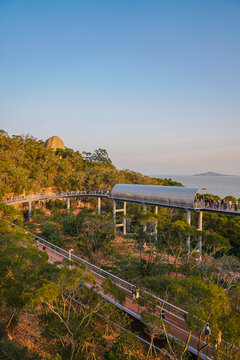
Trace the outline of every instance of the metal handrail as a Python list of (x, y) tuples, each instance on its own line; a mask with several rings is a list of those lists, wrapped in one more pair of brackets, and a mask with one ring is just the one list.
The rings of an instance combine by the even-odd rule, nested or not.
[(63, 198), (71, 196), (89, 196), (93, 196), (108, 197), (110, 192), (106, 191), (97, 190), (95, 191), (74, 191), (62, 192), (62, 191), (55, 193), (48, 194), (44, 193), (39, 194), (25, 195), (6, 198), (1, 199), (1, 201), (7, 204), (30, 201), (37, 200), (49, 199), (62, 197)]
[(240, 212), (240, 204), (238, 203), (230, 203), (229, 205), (229, 202), (223, 203), (209, 202), (206, 200), (202, 200), (198, 201), (195, 201), (194, 204), (194, 208), (196, 209), (215, 210), (235, 212)]

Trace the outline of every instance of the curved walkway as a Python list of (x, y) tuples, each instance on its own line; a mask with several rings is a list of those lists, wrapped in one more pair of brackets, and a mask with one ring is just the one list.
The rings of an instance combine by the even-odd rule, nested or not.
[[(129, 202), (143, 203), (141, 202), (143, 201), (131, 200), (128, 198), (114, 198), (110, 191), (95, 190), (97, 191), (70, 191), (66, 192), (58, 191), (60, 192), (46, 194), (46, 193), (27, 195), (11, 197), (2, 198), (0, 201), (10, 205), (22, 203), (30, 203), (34, 201), (48, 200), (57, 199), (66, 199), (84, 197), (109, 198), (107, 199)], [(187, 210), (212, 212), (221, 214), (226, 215), (231, 215), (240, 216), (240, 204), (236, 203), (228, 202), (207, 201), (199, 200), (201, 201), (195, 200), (193, 206), (188, 208)], [(176, 205), (158, 202), (147, 202), (146, 200), (146, 205), (152, 205), (169, 208), (175, 208), (182, 209), (186, 210), (186, 206), (177, 204)]]

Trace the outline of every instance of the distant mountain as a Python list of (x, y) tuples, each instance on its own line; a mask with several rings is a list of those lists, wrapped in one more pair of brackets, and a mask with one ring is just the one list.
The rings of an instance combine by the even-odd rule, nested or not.
[(224, 174), (223, 174), (210, 171), (207, 172), (199, 174), (195, 174), (192, 176), (229, 176)]

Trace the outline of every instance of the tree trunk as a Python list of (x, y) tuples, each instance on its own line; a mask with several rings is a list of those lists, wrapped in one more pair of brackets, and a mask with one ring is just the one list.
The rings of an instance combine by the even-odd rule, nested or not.
[(9, 328), (15, 314), (16, 310), (14, 307), (14, 310), (7, 324), (6, 328)]

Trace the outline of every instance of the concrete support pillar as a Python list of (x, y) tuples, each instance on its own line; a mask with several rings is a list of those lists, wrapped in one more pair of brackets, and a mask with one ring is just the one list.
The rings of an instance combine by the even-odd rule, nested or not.
[[(199, 250), (198, 260), (201, 260), (202, 258), (202, 235), (199, 235), (198, 240), (198, 252)], [(203, 226), (202, 225), (203, 217), (203, 213), (201, 210), (198, 215), (198, 228), (196, 228), (200, 231), (202, 231)]]
[[(116, 200), (113, 200), (113, 219), (115, 227), (115, 230), (118, 227), (123, 228), (123, 235), (126, 235), (126, 203), (124, 200), (123, 204), (123, 208), (117, 209), (117, 207)], [(123, 213), (123, 219), (122, 223), (117, 223), (116, 215), (117, 211), (119, 213)]]
[[(187, 253), (187, 260), (189, 260), (190, 256), (190, 240), (191, 242), (190, 236), (188, 236), (186, 241)], [(187, 209), (186, 220), (189, 225), (191, 225), (191, 213), (189, 209)]]
[(67, 213), (69, 213), (70, 209), (70, 199), (68, 196), (67, 201)]
[(31, 220), (32, 207), (32, 203), (30, 201), (28, 204), (28, 219)]
[(123, 206), (123, 214), (124, 218), (123, 221), (123, 235), (126, 235), (126, 201), (124, 201)]
[[(154, 234), (157, 239), (157, 232), (158, 224), (157, 221), (154, 225)], [(157, 216), (158, 212), (158, 206), (154, 206), (154, 214), (156, 214)]]
[(98, 197), (97, 200), (97, 213), (100, 214), (101, 214), (101, 197)]
[(113, 200), (113, 220), (115, 226), (116, 224), (116, 202), (117, 201)]
[[(147, 207), (146, 204), (143, 204), (143, 212), (146, 212), (147, 211)], [(143, 225), (143, 232), (146, 232), (147, 228), (147, 225)]]

